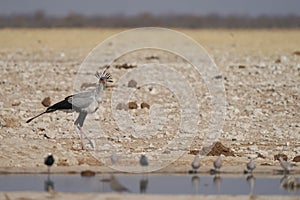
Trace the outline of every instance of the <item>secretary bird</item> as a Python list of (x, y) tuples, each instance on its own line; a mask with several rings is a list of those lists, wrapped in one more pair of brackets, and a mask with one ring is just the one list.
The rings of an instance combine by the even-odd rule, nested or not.
[[(49, 107), (45, 111), (34, 117), (27, 120), (26, 123), (30, 122), (34, 119), (46, 113), (50, 113), (59, 110), (63, 111), (67, 111), (78, 112), (79, 114), (76, 120), (75, 119), (74, 125), (79, 129), (82, 148), (84, 150), (83, 139), (84, 133), (82, 127), (87, 114), (93, 113), (97, 110), (102, 98), (105, 89), (108, 82), (112, 82), (111, 75), (107, 71), (109, 67), (108, 65), (102, 73), (96, 72), (95, 76), (99, 79), (97, 84), (95, 88), (87, 91), (83, 91), (83, 92), (68, 96), (63, 100)], [(87, 138), (90, 143), (93, 148), (93, 143)]]

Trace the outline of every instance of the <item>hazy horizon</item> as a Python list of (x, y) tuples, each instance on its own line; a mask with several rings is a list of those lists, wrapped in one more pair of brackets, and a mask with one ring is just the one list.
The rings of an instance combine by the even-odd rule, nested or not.
[(216, 0), (189, 0), (185, 1), (175, 0), (97, 0), (88, 0), (84, 1), (78, 0), (53, 0), (49, 1), (33, 0), (25, 0), (21, 1), (17, 0), (0, 0), (0, 15), (29, 14), (39, 11), (43, 11), (46, 15), (59, 17), (67, 15), (71, 13), (76, 13), (87, 16), (98, 15), (114, 15), (118, 14), (127, 15), (137, 15), (143, 13), (149, 13), (155, 15), (181, 14), (196, 15), (205, 15), (214, 14), (226, 16), (227, 15), (243, 15), (248, 16), (271, 15), (300, 15), (300, 0), (228, 0), (224, 1)]

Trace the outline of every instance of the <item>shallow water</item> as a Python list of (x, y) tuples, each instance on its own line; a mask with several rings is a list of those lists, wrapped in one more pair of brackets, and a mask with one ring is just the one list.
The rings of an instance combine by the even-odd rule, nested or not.
[(97, 175), (93, 177), (83, 177), (79, 175), (60, 175), (54, 174), (49, 176), (47, 175), (0, 175), (0, 191), (45, 191), (54, 190), (60, 192), (97, 192), (101, 193), (114, 192), (144, 193), (153, 194), (224, 194), (243, 195), (247, 194), (262, 195), (300, 195), (300, 187), (296, 187), (290, 183), (300, 182), (300, 177), (282, 176), (284, 177), (263, 177), (243, 176), (237, 177), (208, 176), (186, 175), (138, 175), (120, 174), (112, 176), (110, 175)]

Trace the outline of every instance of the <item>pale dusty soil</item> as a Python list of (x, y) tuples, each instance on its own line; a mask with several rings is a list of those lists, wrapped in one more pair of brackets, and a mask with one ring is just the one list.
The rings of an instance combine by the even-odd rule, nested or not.
[[(59, 112), (44, 115), (29, 124), (24, 123), (27, 119), (45, 110), (41, 102), (45, 97), (50, 96), (52, 104), (73, 93), (73, 84), (81, 63), (90, 51), (100, 42), (112, 35), (123, 30), (115, 29), (39, 29), (35, 30), (21, 29), (1, 29), (0, 34), (0, 128), (1, 149), (0, 156), (0, 165), (1, 171), (41, 171), (46, 170), (42, 161), (48, 152), (52, 152), (56, 159), (53, 170), (66, 171), (85, 169), (91, 166), (105, 166), (105, 163), (94, 158), (89, 150), (81, 150), (78, 136), (73, 126), (73, 115)], [(201, 43), (215, 61), (223, 78), (226, 93), (227, 107), (224, 127), (218, 140), (235, 153), (234, 157), (223, 157), (224, 166), (243, 166), (249, 156), (256, 157), (258, 152), (265, 158), (256, 158), (258, 172), (261, 164), (276, 166), (270, 169), (280, 169), (279, 162), (274, 160), (274, 155), (280, 153), (287, 154), (289, 162), (300, 153), (300, 56), (292, 53), (300, 50), (300, 30), (180, 30)], [(118, 135), (118, 130), (108, 111), (110, 105), (109, 101), (113, 87), (109, 87), (102, 106), (98, 109), (100, 114), (89, 118), (90, 121), (100, 123), (102, 128), (109, 131), (108, 135), (101, 135), (99, 151), (105, 151), (105, 141), (113, 145), (116, 140), (117, 153), (129, 154), (133, 152), (138, 153), (151, 151), (150, 144), (155, 148), (165, 141), (170, 139), (173, 135), (162, 135), (160, 139), (155, 138), (137, 138), (129, 133), (123, 136)], [(187, 146), (185, 155), (177, 160), (165, 170), (170, 172), (179, 170), (184, 171), (189, 170), (193, 156), (188, 154), (188, 150), (199, 150), (209, 119), (209, 104), (208, 91), (200, 80), (196, 95), (201, 104), (202, 113), (201, 122), (195, 133), (195, 139), (192, 146)], [(139, 103), (143, 101), (150, 103), (166, 102), (170, 106), (177, 107), (178, 103), (167, 90), (157, 87), (158, 96), (147, 94), (147, 86), (140, 89), (142, 95), (137, 94), (131, 98)], [(147, 122), (148, 110), (138, 108), (129, 112), (138, 126), (142, 126)], [(110, 71), (115, 81), (130, 69), (118, 69), (113, 66)], [(202, 166), (209, 168), (215, 157), (209, 156), (201, 156)], [(176, 128), (178, 116), (178, 111), (173, 113), (173, 120), (168, 121), (170, 130)], [(130, 62), (138, 65), (147, 59), (141, 57)], [(161, 63), (175, 62), (167, 57), (159, 59)], [(103, 55), (103, 59), (114, 51), (113, 46), (108, 49), (108, 55)], [(131, 61), (129, 57), (120, 61)], [(183, 74), (188, 73), (194, 71), (182, 71)], [(155, 156), (149, 158), (155, 160)]]

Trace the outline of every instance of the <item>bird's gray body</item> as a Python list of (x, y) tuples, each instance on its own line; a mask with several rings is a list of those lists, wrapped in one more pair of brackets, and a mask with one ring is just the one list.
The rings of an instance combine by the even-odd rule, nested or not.
[(249, 170), (252, 174), (253, 171), (256, 167), (255, 163), (253, 159), (254, 158), (250, 158), (250, 161), (246, 164), (247, 170)]
[(200, 164), (199, 155), (195, 155), (194, 159), (191, 165), (192, 165), (193, 170), (195, 170), (195, 172), (198, 168), (199, 170)]
[(285, 170), (283, 171), (289, 172), (290, 172), (290, 171), (293, 167), (295, 165), (291, 165), (293, 164), (286, 162), (288, 161), (283, 160), (282, 156), (281, 158), (280, 156), (278, 159), (282, 168)]
[(147, 157), (143, 154), (142, 153), (140, 160), (141, 167), (142, 166), (148, 166), (149, 165)]
[(95, 89), (90, 90), (86, 91), (76, 94), (67, 97), (67, 101), (71, 104), (72, 104), (73, 108), (74, 111), (81, 112), (94, 113), (98, 108), (98, 107), (102, 100), (103, 92), (104, 88), (103, 84), (99, 83)]
[(213, 164), (215, 169), (216, 170), (220, 170), (220, 169), (222, 165), (222, 163), (221, 156), (219, 156), (214, 162)]

